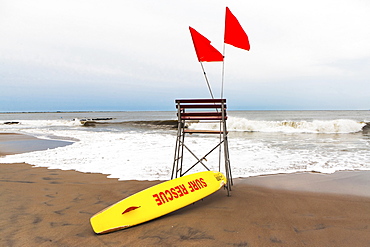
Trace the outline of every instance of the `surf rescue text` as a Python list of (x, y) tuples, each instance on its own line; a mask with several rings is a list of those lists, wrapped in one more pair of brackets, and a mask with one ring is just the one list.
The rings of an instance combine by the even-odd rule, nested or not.
[(184, 196), (189, 194), (190, 193), (195, 192), (208, 186), (207, 185), (207, 184), (202, 177), (188, 182), (187, 187), (183, 184), (176, 186), (164, 191), (162, 191), (153, 195), (153, 197), (155, 200), (158, 206), (162, 205), (173, 200)]

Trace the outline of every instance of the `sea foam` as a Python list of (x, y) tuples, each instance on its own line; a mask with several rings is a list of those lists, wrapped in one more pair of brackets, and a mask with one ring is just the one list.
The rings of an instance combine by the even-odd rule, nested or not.
[[(359, 122), (352, 120), (345, 119), (331, 120), (315, 120), (310, 122), (308, 121), (267, 121), (249, 120), (245, 118), (230, 117), (227, 121), (227, 127), (229, 131), (263, 132), (274, 132), (297, 133), (355, 133), (360, 131), (367, 124), (363, 122)], [(191, 123), (188, 128), (195, 129), (205, 129), (215, 130), (219, 129), (219, 124), (211, 123)]]

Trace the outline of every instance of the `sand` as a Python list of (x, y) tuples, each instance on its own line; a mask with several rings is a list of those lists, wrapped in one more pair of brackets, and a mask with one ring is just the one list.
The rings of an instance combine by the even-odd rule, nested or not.
[[(301, 173), (303, 174), (275, 175), (251, 178), (235, 179), (231, 197), (227, 197), (226, 191), (221, 190), (200, 201), (167, 215), (137, 226), (104, 235), (95, 235), (88, 220), (92, 215), (106, 207), (130, 195), (148, 187), (157, 184), (162, 181), (119, 181), (102, 174), (86, 174), (74, 171), (66, 171), (36, 167), (26, 164), (0, 164), (0, 246), (370, 246), (370, 197), (367, 193), (361, 194), (363, 190), (370, 191), (369, 172), (345, 172), (328, 175)], [(343, 190), (350, 185), (352, 190)], [(311, 190), (306, 187), (316, 187)]]

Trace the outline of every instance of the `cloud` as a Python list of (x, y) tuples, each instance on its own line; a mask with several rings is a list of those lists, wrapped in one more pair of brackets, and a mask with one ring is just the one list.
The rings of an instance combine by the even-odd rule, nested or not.
[[(225, 1), (118, 1), (91, 1), (13, 0), (1, 2), (0, 19), (0, 61), (2, 65), (0, 83), (3, 88), (8, 87), (9, 83), (42, 85), (51, 83), (59, 88), (88, 83), (96, 90), (85, 92), (94, 95), (103, 92), (108, 95), (107, 87), (114, 91), (120, 91), (122, 87), (128, 92), (145, 95), (156, 94), (162, 97), (209, 97), (201, 69), (196, 58), (188, 27), (192, 26), (209, 39), (216, 48), (222, 51)], [(352, 98), (362, 94), (363, 85), (370, 76), (368, 68), (370, 57), (370, 34), (368, 30), (370, 3), (362, 0), (315, 0), (308, 2), (285, 0), (279, 1), (264, 0), (256, 1), (231, 2), (227, 3), (250, 37), (251, 48), (249, 52), (225, 45), (225, 90), (229, 90), (228, 97), (242, 101), (239, 105), (265, 106), (266, 98), (278, 107), (285, 95), (294, 94), (302, 98), (300, 91), (307, 89), (312, 84), (323, 85), (320, 90), (306, 90), (307, 98), (322, 97), (322, 107), (334, 107), (331, 102), (342, 96), (326, 91), (332, 83), (344, 83), (336, 89), (351, 93)], [(221, 63), (204, 63), (206, 71), (217, 96), (221, 86)], [(251, 91), (262, 97), (253, 97), (254, 103), (236, 95), (248, 95)], [(370, 102), (364, 98), (353, 108), (361, 108)], [(318, 107), (308, 101), (306, 107)], [(14, 91), (9, 87), (6, 91), (10, 94)], [(45, 95), (54, 93), (45, 90)], [(337, 108), (344, 107), (338, 103)]]

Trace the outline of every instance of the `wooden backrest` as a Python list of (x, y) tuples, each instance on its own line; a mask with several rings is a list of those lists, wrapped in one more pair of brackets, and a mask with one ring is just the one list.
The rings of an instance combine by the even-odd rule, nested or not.
[[(174, 102), (176, 102), (176, 107), (178, 110), (178, 114), (181, 120), (218, 120), (227, 119), (226, 108), (227, 108), (226, 103), (226, 99), (178, 99)], [(208, 111), (202, 111), (202, 109), (206, 110)]]

